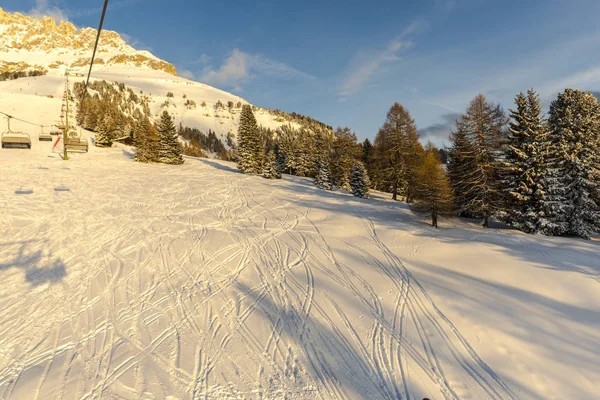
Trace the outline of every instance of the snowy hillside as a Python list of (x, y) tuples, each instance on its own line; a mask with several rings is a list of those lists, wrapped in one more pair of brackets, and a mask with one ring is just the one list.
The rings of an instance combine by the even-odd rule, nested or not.
[[(59, 119), (65, 70), (69, 68), (73, 82), (83, 80), (89, 68), (89, 61), (97, 31), (91, 28), (77, 30), (71, 23), (57, 23), (47, 16), (39, 20), (17, 14), (6, 13), (0, 9), (0, 72), (46, 70), (48, 75), (0, 82), (0, 111), (43, 125), (51, 125)], [(187, 127), (199, 129), (206, 133), (211, 129), (224, 139), (228, 133), (235, 135), (239, 122), (240, 105), (249, 103), (242, 98), (207, 85), (176, 76), (175, 68), (146, 51), (138, 51), (130, 46), (115, 32), (106, 31), (102, 34), (99, 47), (98, 59), (94, 66), (92, 80), (104, 80), (123, 83), (136, 92), (141, 91), (151, 99), (151, 110), (156, 115), (166, 109), (173, 115), (177, 124), (182, 123)], [(299, 128), (298, 123), (262, 108), (257, 108), (255, 114), (258, 124), (267, 128), (274, 129), (284, 124), (290, 124)], [(36, 131), (32, 126), (15, 124), (15, 128)], [(194, 101), (196, 107), (186, 107), (186, 101)], [(0, 124), (0, 131), (4, 131), (3, 124)], [(166, 97), (171, 92), (174, 97)]]
[(278, 182), (241, 174), (226, 162), (190, 159), (181, 167), (133, 163), (131, 148), (91, 149), (89, 154), (74, 154), (68, 163), (50, 151), (50, 143), (35, 142), (31, 150), (0, 149), (0, 279), (0, 399), (50, 398), (203, 399), (247, 398), (398, 399), (597, 399), (600, 352), (600, 271), (597, 260), (600, 242), (525, 235), (515, 231), (486, 229), (458, 220), (443, 223), (439, 231), (414, 218), (404, 205), (381, 198), (361, 201), (346, 194), (319, 191), (307, 179), (287, 177)]

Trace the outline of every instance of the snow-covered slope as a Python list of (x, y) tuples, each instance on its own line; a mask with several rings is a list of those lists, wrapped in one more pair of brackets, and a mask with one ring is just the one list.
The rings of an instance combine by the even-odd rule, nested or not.
[(600, 376), (600, 269), (598, 265), (599, 243), (576, 239), (529, 236), (518, 232), (487, 229), (459, 220), (446, 221), (438, 231), (412, 216), (404, 205), (383, 199), (363, 200), (344, 194), (317, 190), (308, 179), (289, 177), (276, 181), (240, 174), (227, 162), (188, 159), (182, 167), (133, 163), (131, 148), (91, 149), (89, 154), (72, 154), (69, 163), (50, 151), (50, 143), (34, 142), (33, 150), (0, 150), (0, 336), (0, 399), (52, 398), (189, 399), (400, 399), (597, 399)]
[[(89, 67), (89, 61), (97, 31), (91, 28), (76, 29), (72, 24), (62, 22), (58, 24), (51, 18), (36, 19), (17, 14), (6, 13), (0, 9), (0, 71), (25, 71), (47, 69), (47, 76), (16, 79), (12, 81), (0, 82), (0, 110), (39, 124), (50, 125), (59, 119), (65, 70), (69, 68), (73, 82), (83, 79)], [(194, 82), (177, 76), (173, 66), (145, 51), (138, 51), (130, 46), (115, 32), (106, 31), (102, 33), (97, 59), (102, 60), (94, 65), (92, 79), (105, 80), (123, 83), (137, 92), (142, 91), (151, 98), (151, 110), (156, 116), (166, 109), (174, 116), (177, 124), (181, 122), (186, 126), (199, 129), (207, 134), (210, 129), (224, 139), (230, 132), (233, 136), (237, 131), (241, 109), (238, 105), (249, 104), (245, 99), (201, 83)], [(259, 125), (273, 129), (285, 124), (300, 126), (297, 122), (257, 106), (255, 113)], [(189, 101), (196, 103), (195, 107), (184, 105)], [(25, 124), (18, 129), (33, 129)], [(173, 97), (166, 97), (169, 92)], [(51, 100), (48, 95), (55, 96)], [(0, 131), (4, 130), (0, 123)]]

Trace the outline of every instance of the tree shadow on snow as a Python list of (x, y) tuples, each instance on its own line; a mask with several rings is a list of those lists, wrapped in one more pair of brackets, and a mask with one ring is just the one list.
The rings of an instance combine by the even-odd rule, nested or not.
[(132, 161), (135, 157), (135, 153), (133, 150), (127, 149), (123, 148), (125, 149), (122, 149), (122, 153), (125, 157), (131, 159)]
[[(599, 333), (600, 323), (600, 311), (584, 305), (568, 303), (547, 295), (470, 275), (464, 272), (450, 270), (442, 266), (411, 259), (410, 264), (419, 267), (419, 280), (438, 297), (443, 298), (445, 303), (452, 304), (452, 308), (460, 315), (468, 315), (470, 320), (477, 321), (484, 326), (488, 324), (512, 338), (525, 343), (533, 349), (536, 356), (556, 361), (574, 371), (596, 371), (600, 356)], [(550, 379), (560, 380), (560, 386), (575, 385), (570, 376), (555, 376)], [(502, 366), (503, 370), (515, 368), (513, 357), (507, 357), (503, 359), (507, 364)], [(518, 350), (498, 348), (505, 353), (518, 352)], [(588, 393), (591, 399), (598, 393)], [(523, 377), (523, 382), (527, 382), (528, 377)], [(494, 346), (487, 338), (488, 345)], [(476, 328), (474, 332), (479, 332), (481, 328)], [(498, 369), (502, 364), (495, 364)], [(502, 344), (496, 343), (496, 348)], [(522, 362), (527, 363), (526, 357)]]
[[(366, 355), (351, 338), (351, 333), (344, 334), (334, 325), (328, 326), (323, 323), (328, 317), (317, 319), (312, 312), (307, 320), (305, 313), (290, 304), (284, 305), (278, 303), (276, 298), (261, 294), (257, 288), (252, 288), (238, 281), (235, 286), (240, 291), (240, 296), (256, 306), (254, 313), (260, 313), (261, 320), (270, 322), (271, 327), (278, 326), (281, 346), (280, 351), (288, 353), (289, 361), (284, 358), (278, 358), (287, 364), (278, 372), (275, 367), (271, 377), (265, 377), (267, 381), (276, 381), (273, 388), (281, 395), (282, 385), (287, 396), (317, 397), (316, 389), (323, 395), (323, 391), (334, 398), (374, 398), (391, 399), (398, 398), (397, 393), (401, 386), (401, 382), (393, 382), (378, 371), (373, 360), (368, 359)], [(261, 382), (262, 396), (269, 399), (274, 393), (269, 393), (269, 385)], [(320, 386), (318, 389), (310, 386), (306, 379), (307, 375)], [(300, 354), (307, 364), (302, 366), (296, 363)], [(255, 335), (252, 340), (259, 340)], [(309, 386), (308, 392), (304, 391)]]
[(219, 162), (215, 160), (202, 158), (191, 158), (193, 159), (215, 168), (223, 171), (237, 173), (242, 173), (236, 167), (228, 165), (223, 162)]
[(35, 241), (29, 241), (17, 243), (4, 243), (0, 244), (0, 248), (11, 247), (15, 245), (20, 245), (18, 252), (10, 261), (0, 263), (0, 272), (14, 268), (18, 268), (24, 270), (25, 274), (25, 280), (33, 286), (38, 286), (47, 283), (54, 284), (63, 280), (67, 273), (65, 263), (60, 259), (54, 258), (50, 255), (44, 256), (41, 250), (31, 252), (27, 246)]

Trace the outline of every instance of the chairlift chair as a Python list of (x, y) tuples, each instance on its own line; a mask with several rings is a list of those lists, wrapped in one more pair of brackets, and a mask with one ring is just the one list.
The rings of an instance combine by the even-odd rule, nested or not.
[(31, 140), (30, 136), (26, 133), (22, 132), (15, 132), (11, 130), (10, 126), (10, 122), (13, 117), (7, 117), (8, 121), (8, 130), (1, 135), (1, 144), (2, 148), (24, 148), (31, 149)]
[(89, 148), (89, 144), (87, 139), (81, 137), (81, 132), (79, 132), (78, 136), (71, 136), (65, 140), (65, 144), (67, 151), (72, 152), (83, 152), (87, 153)]
[(39, 141), (49, 141), (51, 142), (53, 140), (51, 134), (47, 133), (44, 132), (44, 127), (40, 125), (41, 131), (39, 135)]

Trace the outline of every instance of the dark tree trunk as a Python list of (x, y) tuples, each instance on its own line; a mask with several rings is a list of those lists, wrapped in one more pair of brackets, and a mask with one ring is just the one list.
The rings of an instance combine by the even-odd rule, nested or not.
[(437, 213), (434, 209), (434, 211), (432, 211), (432, 216), (431, 214), (432, 222), (432, 226), (436, 228), (438, 228), (438, 222)]

